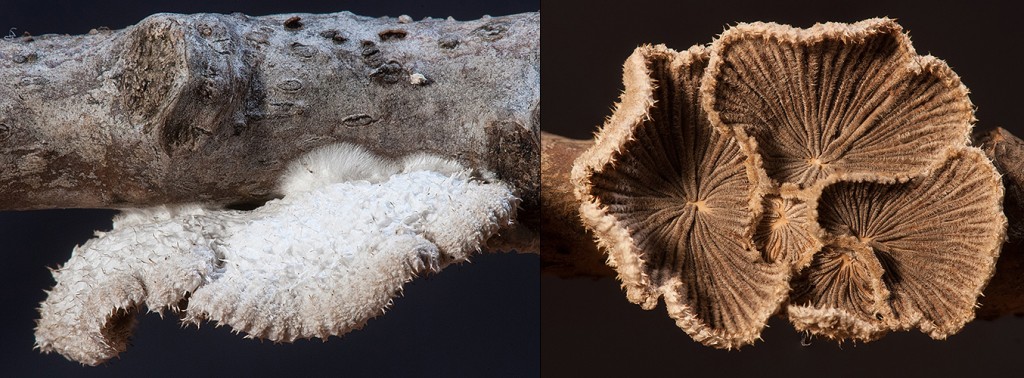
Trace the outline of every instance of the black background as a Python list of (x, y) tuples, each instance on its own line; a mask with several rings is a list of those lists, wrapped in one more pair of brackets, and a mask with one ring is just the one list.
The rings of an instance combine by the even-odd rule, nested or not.
[[(117, 359), (99, 367), (83, 367), (56, 354), (43, 355), (32, 349), (37, 306), (53, 281), (47, 269), (67, 261), (73, 247), (89, 239), (94, 230), (109, 229), (113, 211), (87, 210), (0, 213), (0, 287), (0, 302), (5, 306), (0, 315), (0, 376), (213, 376), (304, 376), (308, 375), (379, 376), (536, 376), (539, 369), (539, 285), (537, 256), (508, 254), (476, 256), (471, 263), (450, 267), (439, 274), (406, 284), (405, 294), (385, 316), (371, 320), (365, 328), (328, 341), (308, 340), (279, 345), (242, 338), (225, 327), (182, 328), (173, 316), (161, 320), (155, 313), (142, 316), (131, 347)], [(408, 15), (417, 20), (427, 16), (465, 20), (539, 10), (537, 0), (489, 2), (453, 1), (315, 1), (297, 2), (275, 1), (33, 1), (4, 1), (0, 6), (0, 34), (30, 32), (34, 35), (50, 33), (82, 34), (101, 26), (117, 29), (136, 23), (152, 13), (242, 12), (252, 15), (301, 12), (323, 13), (347, 10), (364, 16)]]
[[(622, 89), (620, 67), (636, 46), (645, 43), (661, 43), (678, 50), (705, 43), (736, 22), (771, 21), (802, 27), (825, 21), (851, 22), (872, 17), (892, 16), (909, 32), (917, 52), (943, 58), (963, 79), (977, 108), (978, 128), (1004, 127), (1019, 135), (1024, 135), (1021, 125), (1021, 90), (1024, 86), (1021, 11), (1009, 5), (979, 1), (962, 2), (932, 1), (925, 2), (739, 1), (660, 2), (637, 0), (601, 3), (550, 0), (542, 3), (542, 129), (575, 138), (589, 138), (607, 115)], [(975, 321), (946, 341), (934, 341), (918, 331), (895, 333), (873, 343), (837, 345), (827, 340), (810, 340), (811, 346), (801, 346), (801, 338), (785, 320), (775, 318), (762, 335), (764, 341), (732, 352), (706, 348), (692, 341), (665, 313), (664, 304), (649, 312), (627, 301), (616, 280), (560, 279), (542, 275), (542, 373), (546, 376), (608, 376), (658, 374), (678, 376), (971, 376), (1019, 374), (1020, 361), (1024, 356), (1024, 319), (1010, 317), (992, 321)]]

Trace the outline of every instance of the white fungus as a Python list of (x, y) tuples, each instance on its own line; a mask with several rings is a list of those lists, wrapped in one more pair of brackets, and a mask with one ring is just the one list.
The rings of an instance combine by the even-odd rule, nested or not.
[(187, 321), (215, 320), (251, 337), (282, 341), (316, 337), (324, 339), (362, 327), (370, 318), (382, 314), (406, 282), (425, 272), (436, 272), (448, 264), (464, 261), (495, 233), (511, 225), (517, 200), (504, 183), (481, 181), (456, 162), (420, 154), (395, 164), (351, 145), (336, 145), (317, 150), (295, 161), (282, 183), (284, 197), (251, 211), (214, 210), (193, 206), (127, 210), (115, 218), (112, 231), (97, 233), (97, 237), (75, 249), (70, 260), (53, 274), (58, 283), (41, 305), (36, 337), (37, 346), (44, 352), (55, 351), (84, 364), (96, 365), (125, 350), (137, 310), (144, 304), (151, 312), (169, 308), (183, 314)]

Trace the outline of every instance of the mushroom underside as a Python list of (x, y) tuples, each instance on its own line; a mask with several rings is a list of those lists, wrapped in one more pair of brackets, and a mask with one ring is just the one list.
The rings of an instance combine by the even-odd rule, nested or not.
[(714, 52), (708, 73), (705, 77), (704, 104), (715, 125), (743, 140), (757, 143), (765, 174), (783, 189), (813, 200), (813, 193), (800, 193), (832, 180), (850, 177), (877, 180), (907, 179), (921, 175), (928, 167), (941, 161), (947, 148), (966, 144), (973, 119), (973, 107), (959, 78), (940, 60), (916, 55), (901, 27), (889, 19), (871, 19), (852, 24), (820, 24), (806, 30), (768, 23), (741, 24), (728, 30), (711, 46)]
[[(870, 341), (886, 331), (918, 328), (934, 338), (943, 338), (956, 332), (973, 317), (978, 297), (994, 271), (996, 259), (1005, 234), (1006, 220), (1001, 208), (1003, 191), (999, 175), (980, 150), (967, 148), (949, 154), (944, 164), (934, 168), (931, 174), (906, 183), (890, 184), (855, 182), (842, 182), (831, 185), (824, 190), (818, 204), (819, 221), (829, 238), (833, 238), (797, 282), (793, 305), (823, 310), (836, 309), (871, 325), (872, 332), (859, 334), (845, 330), (821, 329), (813, 332), (836, 338), (849, 337)], [(832, 300), (838, 288), (846, 288), (850, 293), (844, 301)], [(822, 320), (796, 319), (791, 310), (790, 317), (798, 327)], [(846, 267), (847, 274), (839, 276), (837, 267)], [(814, 317), (827, 315), (806, 311), (800, 312)]]
[[(759, 187), (748, 173), (747, 158), (736, 140), (712, 128), (697, 101), (700, 79), (708, 60), (707, 50), (697, 47), (679, 53), (660, 46), (638, 48), (627, 64), (626, 91), (616, 113), (641, 116), (628, 117), (614, 115), (598, 136), (599, 142), (576, 161), (584, 198), (598, 211), (584, 211), (584, 221), (610, 251), (612, 261), (639, 261), (640, 279), (631, 279), (621, 267), (618, 272), (628, 290), (635, 287), (630, 299), (650, 309), (662, 295), (678, 325), (698, 341), (715, 347), (732, 348), (752, 343), (785, 297), (790, 265), (766, 262), (755, 248), (752, 237), (755, 220), (761, 209)], [(645, 70), (647, 82), (635, 83), (627, 72)], [(626, 101), (648, 95), (649, 101)], [(610, 241), (627, 234), (625, 242)]]

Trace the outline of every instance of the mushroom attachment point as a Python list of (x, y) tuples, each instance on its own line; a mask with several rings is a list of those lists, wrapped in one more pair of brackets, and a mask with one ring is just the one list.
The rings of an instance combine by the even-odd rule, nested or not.
[(827, 244), (796, 282), (788, 317), (798, 329), (836, 339), (872, 340), (891, 330), (918, 329), (939, 340), (958, 331), (974, 317), (978, 297), (993, 274), (1006, 229), (1006, 219), (1002, 211), (1003, 189), (998, 172), (979, 149), (966, 147), (949, 153), (943, 163), (932, 168), (930, 174), (904, 183), (838, 182), (825, 187), (817, 206), (819, 221), (826, 234)]
[(507, 184), (483, 180), (456, 162), (428, 155), (414, 155), (396, 163), (379, 157), (353, 145), (343, 144), (320, 149), (296, 160), (281, 184), (284, 196), (251, 211), (217, 210), (194, 206), (165, 207), (125, 211), (114, 220), (114, 227), (75, 249), (69, 262), (53, 272), (57, 283), (41, 306), (35, 343), (43, 352), (56, 352), (84, 364), (97, 365), (125, 350), (137, 311), (143, 306), (154, 312), (169, 308), (190, 322), (217, 321), (251, 337), (287, 342), (300, 338), (328, 338), (361, 328), (369, 319), (384, 313), (405, 283), (421, 274), (439, 271), (448, 264), (461, 262), (481, 248), (488, 238), (511, 225), (518, 201)]
[(916, 55), (908, 37), (892, 19), (868, 19), (854, 24), (826, 23), (803, 29), (771, 23), (740, 24), (727, 30), (712, 44), (710, 61), (702, 86), (702, 104), (712, 123), (723, 132), (733, 134), (743, 143), (756, 144), (764, 175), (776, 184), (783, 194), (812, 200), (820, 185), (839, 179), (897, 181), (919, 176), (930, 166), (941, 161), (948, 146), (966, 145), (974, 117), (967, 90), (953, 71), (940, 59)]
[(572, 178), (581, 206), (582, 220), (609, 254), (609, 262), (617, 271), (630, 300), (651, 310), (663, 295), (670, 315), (684, 331), (703, 344), (720, 348), (736, 348), (755, 342), (769, 317), (776, 312), (787, 293), (791, 264), (769, 262), (757, 251), (752, 237), (762, 204), (762, 188), (737, 140), (713, 128), (698, 103), (700, 78), (708, 61), (708, 51), (699, 46), (679, 53), (660, 45), (639, 47), (624, 65), (625, 91), (613, 114), (597, 136), (596, 143), (575, 161)]

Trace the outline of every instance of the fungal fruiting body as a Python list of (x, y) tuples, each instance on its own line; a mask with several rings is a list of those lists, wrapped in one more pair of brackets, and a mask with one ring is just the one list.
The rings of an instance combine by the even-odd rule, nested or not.
[[(797, 272), (787, 314), (798, 329), (837, 339), (871, 340), (891, 330), (918, 328), (938, 339), (954, 333), (973, 317), (976, 300), (992, 273), (1005, 228), (1001, 210), (1002, 187), (990, 162), (975, 150), (966, 149), (974, 115), (967, 89), (943, 61), (930, 56), (918, 56), (900, 26), (890, 19), (871, 19), (852, 24), (825, 23), (804, 29), (769, 23), (741, 24), (729, 30), (711, 45), (712, 57), (702, 83), (701, 102), (714, 125), (751, 148), (746, 150), (777, 205), (792, 201), (791, 211), (801, 204), (806, 209), (783, 219), (767, 211), (759, 231), (767, 256), (778, 255), (779, 245), (786, 245)], [(794, 218), (809, 225), (785, 242), (772, 237)]]
[(762, 198), (756, 175), (750, 174), (741, 147), (735, 140), (713, 129), (697, 102), (700, 78), (709, 55), (701, 46), (680, 53), (660, 46), (638, 48), (625, 64), (625, 91), (614, 115), (603, 128), (595, 145), (575, 162), (573, 179), (577, 181), (584, 223), (593, 230), (610, 255), (609, 260), (618, 270), (631, 301), (651, 309), (663, 295), (670, 313), (679, 326), (700, 342), (726, 348), (738, 347), (755, 341), (769, 316), (776, 312), (786, 293), (790, 265), (765, 261), (756, 249), (752, 237)]
[(511, 224), (518, 201), (506, 184), (481, 180), (456, 162), (423, 154), (395, 162), (380, 158), (353, 145), (341, 144), (314, 151), (296, 161), (282, 182), (283, 197), (251, 211), (213, 210), (195, 206), (126, 210), (114, 220), (114, 228), (76, 248), (67, 264), (53, 272), (57, 282), (40, 308), (41, 315), (36, 332), (37, 346), (44, 352), (55, 351), (84, 364), (97, 365), (124, 350), (138, 309), (143, 305), (151, 311), (173, 310), (192, 323), (210, 319), (253, 337), (281, 341), (337, 335), (359, 328), (386, 309), (405, 283), (422, 273), (436, 272), (449, 264), (463, 261), (495, 233)]
[(712, 56), (704, 81), (701, 101), (713, 124), (745, 143), (757, 143), (762, 172), (786, 193), (813, 199), (815, 188), (828, 181), (837, 179), (904, 180), (921, 175), (928, 167), (944, 158), (947, 147), (967, 144), (973, 116), (973, 108), (966, 89), (957, 76), (943, 61), (930, 56), (918, 56), (901, 27), (890, 19), (871, 19), (851, 24), (827, 23), (803, 29), (771, 23), (740, 24), (726, 31), (712, 45)]
[(708, 46), (677, 53), (662, 46), (638, 48), (624, 66), (625, 93), (591, 147), (574, 162), (572, 179), (579, 201), (581, 218), (608, 254), (608, 264), (617, 270), (628, 298), (650, 310), (661, 296), (678, 325), (700, 343), (721, 348), (737, 347), (754, 342), (769, 317), (782, 307), (798, 330), (837, 339), (872, 340), (890, 331), (917, 328), (937, 339), (955, 333), (973, 317), (978, 297), (992, 275), (1006, 229), (999, 175), (985, 155), (967, 144), (974, 119), (973, 107), (959, 78), (940, 59), (916, 54), (902, 28), (890, 19), (873, 19), (851, 24), (826, 23), (803, 29), (768, 23), (738, 24)]
[(763, 259), (768, 262), (782, 262), (790, 265), (793, 271), (799, 271), (809, 264), (812, 257), (821, 247), (820, 230), (814, 219), (813, 209), (806, 202), (793, 198), (784, 198), (777, 195), (764, 196), (764, 210), (754, 235), (755, 244), (763, 255)]
[(798, 329), (834, 338), (873, 339), (886, 331), (918, 328), (935, 338), (943, 338), (956, 332), (974, 317), (977, 298), (994, 272), (996, 260), (1005, 235), (1006, 219), (1002, 211), (1003, 191), (999, 174), (981, 151), (973, 147), (951, 152), (946, 160), (930, 174), (905, 183), (887, 184), (864, 182), (839, 182), (826, 187), (818, 202), (818, 220), (830, 240), (803, 277), (798, 278), (789, 313), (790, 319)]

